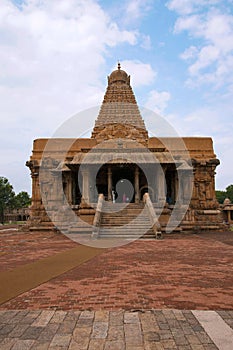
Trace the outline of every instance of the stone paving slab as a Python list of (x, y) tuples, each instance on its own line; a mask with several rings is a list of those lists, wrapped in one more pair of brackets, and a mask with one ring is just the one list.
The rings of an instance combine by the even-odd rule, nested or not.
[[(97, 350), (101, 349), (106, 350), (131, 350), (144, 349), (149, 350), (153, 349), (192, 350), (228, 350), (233, 348), (233, 330), (216, 311), (164, 310), (149, 310), (127, 311), (122, 310), (114, 311), (97, 311), (93, 312), (85, 311), (70, 311), (66, 312), (56, 311), (47, 311), (43, 310), (27, 312), (27, 321), (22, 325), (15, 323), (15, 317), (19, 320), (25, 317), (25, 311), (7, 310), (9, 311), (0, 311), (0, 350), (34, 349), (41, 350), (52, 349)], [(217, 339), (212, 331), (209, 332), (209, 326), (202, 322), (203, 318), (207, 321), (210, 314), (212, 318), (217, 319), (216, 328), (221, 322), (221, 331), (228, 339), (224, 343), (224, 337)], [(233, 319), (232, 314), (226, 313), (227, 320)], [(85, 324), (83, 320), (90, 321)], [(30, 322), (34, 319), (33, 323)]]
[(208, 311), (195, 310), (193, 313), (208, 334), (217, 346), (218, 348), (222, 348), (221, 347), (225, 350), (232, 350), (233, 344), (233, 329), (228, 325), (226, 323), (221, 317), (219, 314), (213, 311)]

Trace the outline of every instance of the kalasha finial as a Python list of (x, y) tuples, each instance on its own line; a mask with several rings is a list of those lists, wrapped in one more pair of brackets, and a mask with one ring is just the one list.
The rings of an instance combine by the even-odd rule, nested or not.
[(121, 68), (120, 62), (118, 60), (118, 70), (122, 69)]

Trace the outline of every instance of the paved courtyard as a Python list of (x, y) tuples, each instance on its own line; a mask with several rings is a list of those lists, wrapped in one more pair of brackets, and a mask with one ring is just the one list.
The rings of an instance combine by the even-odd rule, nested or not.
[[(4, 290), (3, 282), (7, 276), (20, 275), (25, 284), (25, 288), (23, 292), (16, 288), (14, 294), (0, 304), (0, 349), (129, 349), (233, 349), (233, 232), (174, 235), (166, 236), (164, 240), (139, 240), (122, 247), (102, 250), (92, 253), (92, 257), (69, 265), (59, 273), (59, 265), (55, 274), (49, 275), (51, 269), (61, 259), (72, 254), (79, 255), (85, 247), (71, 241), (62, 235), (50, 232), (45, 233), (37, 232), (19, 232), (13, 229), (0, 230), (0, 286)], [(41, 265), (48, 276), (46, 281), (38, 279), (33, 274), (36, 265), (37, 270)], [(30, 270), (29, 274), (22, 273)]]

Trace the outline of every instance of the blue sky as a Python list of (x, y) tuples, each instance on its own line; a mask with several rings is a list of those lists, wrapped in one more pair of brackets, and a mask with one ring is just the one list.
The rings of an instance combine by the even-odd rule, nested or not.
[[(232, 172), (233, 88), (233, 1), (207, 0), (130, 0), (120, 1), (70, 0), (30, 0), (20, 1), (0, 0), (0, 115), (1, 121), (0, 136), (0, 148), (1, 156), (0, 175), (8, 178), (17, 192), (24, 190), (30, 191), (31, 182), (28, 169), (24, 165), (31, 153), (33, 139), (52, 136), (56, 129), (71, 116), (87, 108), (101, 105), (107, 82), (106, 77), (116, 66), (119, 59), (122, 66), (131, 76), (132, 85), (139, 105), (147, 107), (162, 115), (177, 131), (181, 136), (213, 136), (215, 151), (222, 164), (217, 168), (216, 187), (221, 190), (233, 182)], [(81, 130), (91, 126), (85, 120), (81, 120)], [(156, 130), (156, 125), (146, 124), (149, 130)], [(79, 130), (73, 135), (79, 137)], [(92, 125), (96, 116), (93, 116)]]

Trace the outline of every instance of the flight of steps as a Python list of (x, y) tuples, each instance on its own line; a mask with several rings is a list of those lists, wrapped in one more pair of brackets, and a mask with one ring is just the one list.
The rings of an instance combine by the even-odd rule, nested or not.
[(99, 238), (128, 238), (130, 239), (142, 237), (143, 238), (150, 238), (155, 237), (154, 233), (152, 229), (147, 210), (146, 209), (143, 211), (144, 207), (144, 203), (134, 203), (124, 204), (120, 203), (104, 202), (103, 210), (99, 234)]
[(74, 225), (70, 225), (69, 229), (67, 230), (69, 234), (76, 234), (91, 235), (93, 230), (93, 229), (92, 225), (87, 223), (83, 220), (78, 217), (77, 216), (77, 220)]

